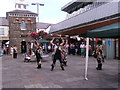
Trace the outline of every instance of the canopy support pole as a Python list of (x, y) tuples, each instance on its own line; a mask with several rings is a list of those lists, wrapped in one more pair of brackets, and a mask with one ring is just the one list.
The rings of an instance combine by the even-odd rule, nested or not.
[(89, 38), (87, 38), (86, 43), (86, 52), (85, 65), (85, 80), (88, 80), (87, 76), (88, 72), (88, 64), (89, 52)]

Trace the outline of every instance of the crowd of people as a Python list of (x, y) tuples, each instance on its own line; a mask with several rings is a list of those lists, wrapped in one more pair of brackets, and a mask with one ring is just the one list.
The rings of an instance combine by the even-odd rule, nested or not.
[[(54, 38), (52, 39), (50, 44), (48, 44), (48, 46), (47, 50), (49, 50), (49, 52), (52, 52), (52, 59), (53, 61), (51, 67), (51, 71), (53, 71), (56, 63), (56, 60), (59, 60), (61, 69), (64, 70), (64, 66), (67, 66), (67, 61), (68, 63), (67, 59), (67, 55), (70, 54), (76, 55), (76, 54), (80, 53), (81, 57), (85, 57), (86, 55), (86, 46), (84, 42), (80, 42), (82, 43), (80, 45), (76, 44), (72, 44), (74, 43), (70, 44), (69, 45), (68, 40), (65, 40), (61, 37), (57, 38)], [(98, 65), (96, 69), (98, 70), (102, 70), (102, 64), (104, 61), (104, 56), (103, 47), (102, 45), (98, 45), (97, 47), (96, 45), (96, 49), (93, 51), (92, 55), (95, 56), (96, 54), (96, 57), (95, 57), (97, 61)], [(91, 45), (89, 45), (89, 52), (91, 49)], [(44, 52), (44, 48), (42, 45), (41, 47)], [(43, 58), (41, 57), (40, 57), (41, 59)], [(79, 53), (78, 51), (79, 49)]]
[[(48, 53), (52, 53), (52, 60), (51, 71), (53, 71), (56, 63), (56, 60), (59, 60), (61, 69), (63, 70), (65, 69), (64, 66), (67, 66), (67, 61), (68, 63), (67, 57), (69, 53), (70, 56), (70, 54), (74, 55), (79, 54), (82, 56), (80, 57), (85, 57), (86, 55), (86, 46), (84, 42), (81, 42), (81, 44), (68, 43), (68, 42), (67, 38), (65, 41), (62, 37), (57, 37), (56, 39), (54, 36), (50, 43), (46, 44), (41, 44), (36, 41), (34, 41), (33, 46), (29, 52), (24, 54), (25, 56), (25, 60), (31, 61), (30, 60), (30, 58), (33, 56), (37, 57), (36, 58), (37, 64), (37, 68), (40, 69), (41, 67), (41, 60), (43, 59), (42, 57), (43, 53), (48, 54)], [(102, 70), (102, 64), (104, 61), (104, 54), (102, 45), (98, 45), (95, 50), (94, 50), (92, 54), (96, 59), (98, 64), (96, 69), (98, 70)], [(17, 53), (18, 53), (16, 45), (12, 46), (10, 48), (10, 53), (13, 58), (17, 58)], [(3, 54), (9, 54), (8, 46), (6, 44), (3, 48)], [(89, 44), (89, 50), (91, 50), (91, 46)]]
[(10, 51), (9, 49), (9, 45), (8, 44), (4, 44), (2, 48), (2, 51), (0, 53), (4, 55), (9, 55), (10, 54), (13, 58), (17, 58), (17, 52), (18, 54), (17, 47), (16, 45), (10, 47)]

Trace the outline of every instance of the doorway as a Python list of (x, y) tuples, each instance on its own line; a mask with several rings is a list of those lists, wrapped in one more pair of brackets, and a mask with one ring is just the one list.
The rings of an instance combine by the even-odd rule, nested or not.
[(22, 41), (21, 44), (21, 53), (26, 53), (27, 52), (27, 48), (26, 41)]

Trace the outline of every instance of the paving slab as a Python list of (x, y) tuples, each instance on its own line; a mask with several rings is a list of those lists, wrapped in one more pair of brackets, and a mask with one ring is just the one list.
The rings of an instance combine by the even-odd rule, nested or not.
[(40, 69), (35, 68), (37, 67), (35, 60), (34, 62), (24, 62), (24, 57), (22, 54), (18, 54), (18, 58), (17, 59), (13, 59), (10, 55), (4, 55), (1, 60), (2, 62), (2, 88), (27, 88), (25, 89), (34, 88), (97, 88), (103, 88), (101, 89), (108, 88), (114, 88), (118, 89), (119, 88), (118, 84), (119, 84), (118, 78), (119, 79), (120, 74), (118, 74), (120, 60), (110, 59), (106, 59), (104, 64), (103, 62), (103, 70), (100, 71), (95, 69), (97, 64), (96, 61), (96, 59), (92, 57), (89, 58), (88, 73), (88, 78), (87, 82), (84, 78), (85, 66), (85, 58), (75, 55), (69, 55), (68, 58), (68, 66), (65, 67), (65, 71), (62, 71), (60, 67), (59, 61), (56, 62), (56, 65), (54, 70), (52, 71), (50, 71), (52, 61), (51, 58), (51, 53), (49, 56), (46, 60), (48, 61), (42, 62), (42, 68)]

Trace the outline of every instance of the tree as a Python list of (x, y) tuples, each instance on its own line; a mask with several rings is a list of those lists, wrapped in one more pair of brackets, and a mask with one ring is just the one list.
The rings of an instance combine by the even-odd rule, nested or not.
[(39, 34), (35, 32), (31, 32), (30, 35), (30, 36), (36, 40), (40, 39), (39, 38)]
[(48, 35), (48, 33), (43, 31), (44, 30), (40, 31), (39, 30), (38, 34), (42, 40), (43, 39), (47, 36), (45, 35)]
[(48, 36), (48, 33), (43, 31), (44, 30), (37, 32), (32, 32), (31, 31), (30, 36), (36, 40), (43, 39), (44, 39), (47, 34)]

